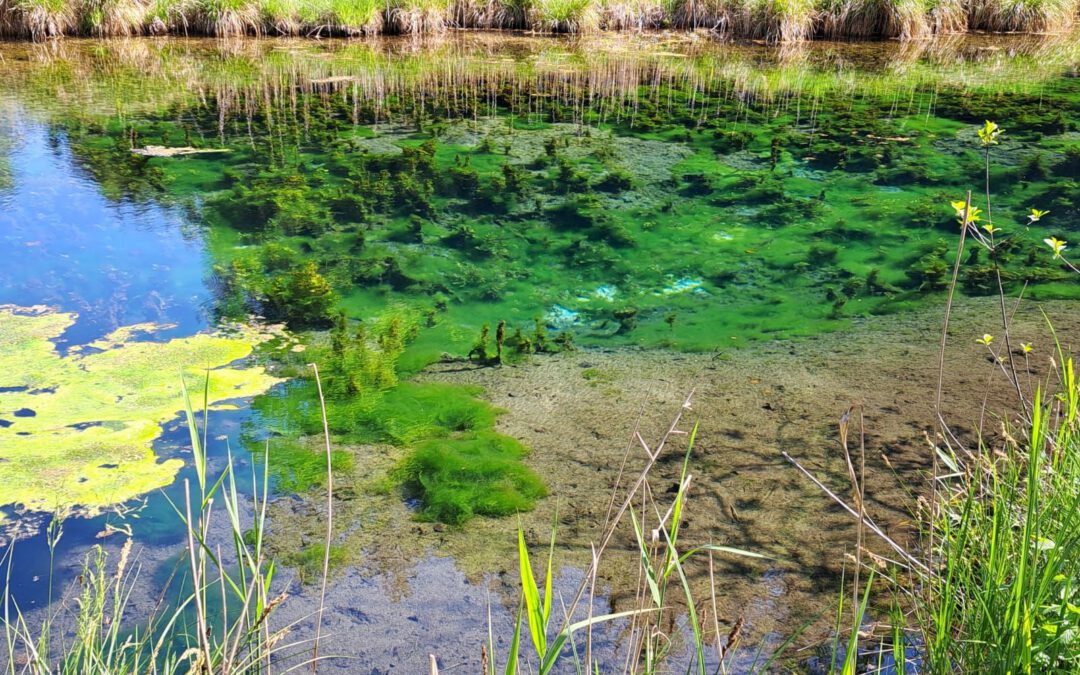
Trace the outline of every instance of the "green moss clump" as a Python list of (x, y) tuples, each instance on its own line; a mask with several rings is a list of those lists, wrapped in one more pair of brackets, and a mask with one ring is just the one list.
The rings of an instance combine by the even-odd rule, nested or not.
[[(310, 402), (319, 399), (312, 372), (304, 364), (311, 362), (320, 364), (329, 427), (336, 443), (353, 444), (385, 443), (413, 448), (390, 480), (422, 503), (420, 518), (459, 525), (475, 515), (499, 516), (531, 509), (535, 499), (547, 493), (540, 479), (520, 461), (529, 453), (518, 441), (492, 431), (501, 410), (478, 398), (480, 387), (418, 382), (400, 382), (397, 376), (400, 358), (419, 333), (417, 313), (398, 307), (377, 320), (350, 326), (342, 315), (323, 341), (315, 335), (311, 347), (295, 356), (287, 371), (300, 379), (288, 389), (258, 399), (254, 406), (261, 414), (259, 425), (270, 423), (284, 438), (270, 443), (270, 467), (279, 489), (299, 491), (322, 483), (326, 472), (326, 455), (301, 441), (302, 436), (320, 437), (322, 431), (320, 410)], [(349, 470), (354, 456), (342, 450), (332, 456), (334, 470)]]
[(432, 439), (419, 444), (399, 470), (407, 491), (420, 500), (420, 518), (457, 525), (463, 523), (475, 515), (503, 516), (530, 510), (538, 499), (548, 494), (541, 480), (519, 461), (528, 454), (527, 448), (512, 438), (490, 431), (461, 433), (449, 438)]

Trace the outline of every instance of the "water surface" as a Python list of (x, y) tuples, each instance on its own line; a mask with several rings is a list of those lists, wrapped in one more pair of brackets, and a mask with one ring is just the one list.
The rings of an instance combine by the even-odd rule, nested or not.
[[(1080, 209), (1080, 83), (1075, 40), (973, 38), (901, 45), (818, 44), (779, 49), (650, 35), (577, 41), (456, 33), (442, 40), (357, 42), (145, 40), (3, 45), (0, 237), (5, 249), (0, 302), (80, 313), (58, 348), (89, 342), (119, 327), (149, 321), (172, 325), (154, 339), (184, 337), (226, 321), (285, 320), (304, 342), (317, 343), (339, 308), (350, 322), (368, 322), (389, 311), (412, 311), (421, 328), (399, 363), (401, 377), (459, 386), (480, 383), (491, 401), (510, 410), (498, 430), (526, 442), (551, 493), (526, 520), (537, 542), (561, 499), (568, 584), (577, 577), (636, 412), (657, 432), (691, 386), (703, 387), (702, 513), (696, 527), (702, 539), (765, 549), (788, 563), (725, 569), (725, 622), (749, 614), (753, 639), (773, 642), (835, 599), (837, 554), (851, 539), (812, 517), (825, 502), (777, 457), (796, 448), (839, 477), (830, 422), (841, 410), (845, 388), (879, 394), (906, 377), (880, 405), (882, 451), (916, 471), (927, 410), (918, 402), (931, 375), (932, 311), (942, 300), (957, 231), (951, 203), (973, 189), (981, 207), (985, 160), (974, 130), (988, 118), (1007, 129), (990, 156), (994, 222), (1010, 239), (1000, 259), (1006, 291), (1052, 304), (1080, 298), (1080, 288), (1041, 241), (1051, 235), (1068, 240)], [(334, 599), (336, 624), (345, 631), (385, 628), (379, 649), (353, 650), (365, 669), (416, 672), (426, 654), (401, 654), (392, 637), (417, 624), (416, 597), (437, 617), (480, 608), (476, 593), (492, 593), (508, 617), (513, 609), (513, 519), (475, 519), (455, 530), (418, 523), (408, 494), (381, 489), (413, 441), (355, 430), (337, 439), (356, 460), (340, 482), (350, 489), (339, 544), (350, 552)], [(299, 382), (212, 418), (216, 454), (281, 437), (281, 464), (303, 449), (312, 391)], [(305, 481), (280, 473), (277, 546), (284, 553), (313, 546), (320, 526)], [(39, 528), (43, 516), (6, 509), (24, 536), (13, 572), (17, 597), (43, 603), (47, 558)], [(180, 537), (166, 501), (152, 493), (134, 531), (153, 567), (167, 567)], [(77, 572), (80, 554), (115, 514), (69, 524), (59, 565), (62, 581)], [(309, 264), (334, 292), (328, 307), (298, 307), (281, 291)], [(509, 366), (485, 369), (464, 360), (486, 324), (492, 332), (505, 321)], [(978, 302), (996, 289), (984, 250), (966, 255), (960, 276), (961, 292)], [(424, 649), (467, 661), (485, 628), (480, 615), (459, 627), (468, 639), (439, 638)], [(848, 367), (878, 361), (880, 374), (851, 385), (831, 371), (830, 354)], [(630, 572), (614, 566), (604, 600), (621, 609)], [(184, 456), (178, 427), (155, 444), (159, 456)], [(900, 490), (880, 498), (882, 511), (901, 515)], [(135, 153), (154, 146), (204, 151), (176, 156)], [(1027, 217), (1032, 207), (1051, 212), (1036, 223)], [(430, 595), (445, 582), (461, 592)], [(827, 524), (840, 528), (843, 515), (829, 512)]]

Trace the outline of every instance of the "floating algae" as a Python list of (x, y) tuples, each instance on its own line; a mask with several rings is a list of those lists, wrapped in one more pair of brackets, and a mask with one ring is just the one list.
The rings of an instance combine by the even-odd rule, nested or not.
[(228, 366), (251, 353), (253, 346), (268, 339), (270, 334), (243, 327), (229, 333), (204, 333), (163, 342), (135, 341), (136, 334), (150, 334), (164, 327), (146, 323), (120, 328), (103, 338), (60, 355), (52, 341), (76, 321), (76, 315), (42, 307), (24, 308), (0, 305), (0, 444), (0, 482), (3, 486), (2, 505), (19, 505), (26, 510), (92, 514), (170, 483), (183, 464), (179, 459), (157, 461), (150, 444), (163, 433), (162, 424), (174, 418), (183, 406), (180, 390), (180, 368), (191, 390), (202, 392), (206, 369), (210, 369), (209, 404), (262, 393), (278, 381), (262, 368)]

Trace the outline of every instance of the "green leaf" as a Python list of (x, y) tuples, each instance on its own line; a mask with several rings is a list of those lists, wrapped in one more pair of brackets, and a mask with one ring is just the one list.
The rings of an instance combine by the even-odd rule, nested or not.
[(539, 592), (529, 558), (522, 528), (519, 526), (518, 534), (520, 574), (529, 627), (530, 635), (539, 657), (542, 661), (547, 651), (546, 636), (544, 630), (543, 611), (539, 596)]

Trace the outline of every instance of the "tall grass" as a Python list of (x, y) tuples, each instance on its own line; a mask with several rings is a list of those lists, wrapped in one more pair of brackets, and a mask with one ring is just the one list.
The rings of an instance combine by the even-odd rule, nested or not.
[(664, 3), (658, 0), (600, 0), (600, 27), (606, 30), (634, 30), (655, 29), (663, 27), (667, 22), (667, 11)]
[(521, 29), (526, 27), (530, 4), (528, 0), (456, 0), (452, 7), (452, 22), (455, 27), (462, 28), (487, 29)]
[[(859, 522), (858, 563), (862, 567), (864, 529), (892, 548), (892, 558), (871, 555), (875, 565), (890, 570), (885, 588), (895, 596), (890, 637), (880, 639), (879, 658), (888, 650), (898, 671), (905, 672), (911, 651), (929, 673), (1080, 673), (1080, 385), (1073, 359), (1055, 336), (1040, 355), (1050, 366), (1050, 376), (1037, 383), (1030, 367), (1034, 345), (1013, 343), (1012, 318), (1017, 305), (1008, 308), (995, 255), (1011, 233), (994, 225), (989, 175), (992, 151), (1003, 131), (989, 121), (979, 131), (986, 166), (985, 211), (975, 205), (970, 192), (965, 200), (954, 202), (960, 230), (941, 339), (934, 408), (938, 430), (931, 444), (930, 471), (915, 514), (918, 528), (914, 547), (903, 547), (877, 527), (862, 509), (862, 482), (849, 465), (854, 507), (795, 462), (797, 467)], [(1015, 395), (1011, 411), (1002, 411), (995, 434), (985, 429), (984, 421), (996, 412), (983, 409), (974, 443), (964, 443), (941, 413), (949, 324), (958, 272), (967, 245), (986, 248), (996, 267), (1002, 339), (999, 343), (990, 333), (977, 340), (987, 352), (991, 377), (1000, 377)], [(1080, 272), (1064, 255), (1066, 243), (1050, 237), (1046, 243), (1064, 268)], [(859, 642), (852, 638), (841, 670), (849, 672), (847, 661)], [(1033, 207), (1032, 221), (1047, 215)], [(857, 620), (850, 633), (856, 637), (861, 626)]]
[(0, 35), (7, 35), (38, 40), (76, 33), (80, 22), (78, 5), (68, 0), (8, 0), (0, 3)]
[(826, 0), (821, 7), (818, 20), (818, 34), (828, 38), (891, 38), (910, 39), (924, 37), (930, 33), (932, 11), (925, 0)]
[[(353, 36), (378, 34), (384, 27), (384, 8), (381, 0), (313, 0), (301, 3), (294, 0), (265, 0), (264, 5), (272, 16), (276, 17), (274, 24), (278, 31), (289, 34), (295, 31), (310, 35), (346, 35)], [(275, 12), (269, 8), (281, 5), (282, 9)]]
[(1023, 31), (1030, 32), (1063, 32), (1074, 24), (1078, 11), (1078, 2), (1074, 0), (972, 0), (969, 12), (969, 24), (972, 29), (999, 32)]
[(938, 511), (928, 521), (928, 535), (934, 536), (940, 566), (916, 592), (914, 620), (925, 640), (926, 661), (934, 672), (1028, 673), (1035, 672), (1075, 672), (1080, 666), (1080, 427), (1077, 422), (1080, 393), (1072, 359), (1058, 351), (1058, 395), (1047, 395), (1040, 386), (1032, 403), (1032, 422), (1019, 428), (1003, 425), (1003, 443), (995, 448), (984, 442), (974, 452), (945, 442), (937, 449), (951, 477), (942, 493)]
[[(253, 476), (249, 518), (242, 502), (250, 497), (240, 491), (231, 454), (221, 475), (211, 475), (206, 449), (208, 430), (204, 388), (203, 427), (198, 426), (187, 388), (181, 387), (195, 471), (195, 484), (185, 478), (182, 501), (172, 504), (187, 536), (181, 564), (171, 579), (179, 579), (179, 594), (170, 599), (177, 586), (170, 582), (148, 615), (133, 626), (126, 616), (142, 570), (130, 536), (115, 555), (96, 544), (88, 553), (73, 591), (77, 608), (70, 620), (53, 608), (51, 569), (49, 602), (40, 621), (31, 621), (11, 594), (10, 577), (17, 546), (8, 547), (6, 580), (3, 589), (3, 655), (8, 673), (35, 675), (102, 673), (267, 673), (273, 663), (283, 660), (316, 663), (318, 635), (313, 643), (292, 643), (285, 641), (291, 625), (272, 630), (269, 618), (288, 596), (274, 589), (276, 565), (265, 555), (264, 542), (269, 491), (268, 474)], [(62, 521), (54, 520), (48, 530), (49, 551), (54, 552), (62, 536)], [(212, 529), (212, 516), (224, 507), (226, 530)], [(68, 640), (65, 628), (74, 635)]]
[(263, 31), (263, 12), (258, 0), (198, 0), (196, 13), (192, 24), (196, 31), (221, 37), (239, 36), (251, 34), (256, 35)]
[(452, 18), (450, 0), (390, 0), (384, 23), (384, 32), (399, 34), (439, 33), (443, 31), (450, 25)]
[(533, 0), (528, 13), (530, 28), (544, 32), (563, 33), (583, 33), (594, 32), (600, 28), (601, 13), (597, 0)]
[(997, 32), (1061, 32), (1071, 27), (1080, 11), (1080, 0), (0, 0), (0, 35), (38, 40), (66, 35), (113, 36), (172, 33), (224, 36), (272, 34), (308, 36), (441, 33), (448, 27), (486, 29), (525, 29), (545, 33), (587, 33), (599, 30), (704, 29), (720, 37), (785, 43), (817, 38), (895, 38), (906, 40), (970, 30)]

